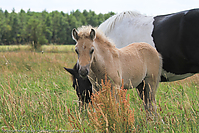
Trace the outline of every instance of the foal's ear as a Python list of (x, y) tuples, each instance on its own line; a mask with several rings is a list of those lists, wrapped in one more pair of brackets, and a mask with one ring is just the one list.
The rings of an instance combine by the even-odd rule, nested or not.
[(75, 28), (72, 30), (72, 38), (76, 41), (78, 41), (79, 38), (78, 33)]
[(93, 30), (92, 28), (90, 34), (91, 40), (94, 40), (96, 36), (94, 28)]
[(71, 75), (76, 76), (76, 71), (74, 69), (66, 68), (65, 67), (63, 68), (71, 74)]

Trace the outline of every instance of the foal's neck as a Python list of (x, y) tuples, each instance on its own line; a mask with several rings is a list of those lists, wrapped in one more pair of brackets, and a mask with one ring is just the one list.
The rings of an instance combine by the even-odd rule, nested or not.
[(114, 43), (106, 37), (104, 36), (97, 36), (95, 40), (94, 44), (96, 48), (100, 53), (101, 50), (102, 54), (109, 54), (110, 57), (111, 55), (112, 54), (118, 54), (118, 49), (116, 48)]

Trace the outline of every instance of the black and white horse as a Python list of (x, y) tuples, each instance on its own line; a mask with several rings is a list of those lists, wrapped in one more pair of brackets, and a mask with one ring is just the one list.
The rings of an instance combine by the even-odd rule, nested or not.
[[(163, 69), (161, 79), (162, 82), (173, 81), (179, 80), (194, 75), (195, 73), (199, 73), (199, 9), (193, 9), (189, 10), (180, 12), (166, 15), (154, 16), (147, 16), (136, 12), (128, 11), (112, 16), (100, 25), (99, 28), (108, 37), (115, 43), (117, 48), (121, 48), (126, 46), (134, 42), (146, 42), (153, 46), (162, 55), (163, 59)], [(92, 87), (88, 79), (89, 78), (83, 79), (79, 76), (79, 69), (76, 63), (73, 69), (65, 69), (73, 75), (73, 86), (76, 90), (80, 101), (90, 102), (90, 91), (92, 94)], [(81, 96), (86, 93), (86, 97)]]
[(146, 16), (136, 12), (128, 11), (112, 16), (100, 25), (99, 28), (108, 37), (115, 43), (117, 48), (121, 48), (126, 46), (134, 42), (146, 42), (153, 46), (162, 55), (163, 59), (163, 69), (161, 79), (161, 81), (174, 81), (178, 80), (183, 79), (192, 75), (199, 72), (199, 9), (193, 9), (189, 10), (180, 12), (166, 15), (154, 16)]

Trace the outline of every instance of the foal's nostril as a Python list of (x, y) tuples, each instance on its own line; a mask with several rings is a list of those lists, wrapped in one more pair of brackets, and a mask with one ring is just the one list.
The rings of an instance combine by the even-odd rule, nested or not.
[(80, 76), (85, 77), (88, 75), (88, 70), (87, 69), (83, 69), (83, 71), (81, 68), (79, 72)]

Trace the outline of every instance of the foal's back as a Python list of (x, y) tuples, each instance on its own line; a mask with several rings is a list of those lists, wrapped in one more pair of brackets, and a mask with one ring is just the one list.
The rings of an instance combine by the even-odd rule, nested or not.
[(124, 80), (124, 85), (125, 83), (128, 87), (129, 85), (129, 79), (131, 80), (133, 87), (135, 87), (139, 85), (140, 81), (142, 81), (146, 76), (147, 75), (155, 75), (159, 76), (159, 72), (161, 65), (161, 57), (154, 47), (146, 43), (134, 43), (120, 49), (119, 50), (120, 55), (119, 53), (120, 62), (122, 70), (122, 77)]

